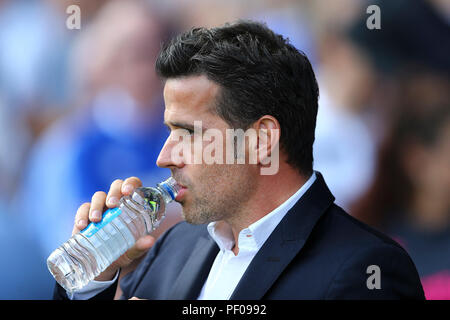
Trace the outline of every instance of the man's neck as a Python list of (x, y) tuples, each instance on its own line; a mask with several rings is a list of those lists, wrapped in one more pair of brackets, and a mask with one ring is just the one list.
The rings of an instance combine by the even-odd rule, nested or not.
[(287, 165), (284, 169), (280, 167), (280, 171), (275, 175), (259, 176), (256, 185), (256, 192), (253, 192), (252, 198), (234, 215), (225, 221), (231, 228), (235, 243), (233, 250), (236, 256), (239, 251), (238, 242), (238, 238), (240, 231), (248, 227), (255, 222), (259, 220), (274, 210), (286, 201), (302, 187), (311, 176), (305, 177), (299, 174), (298, 171)]

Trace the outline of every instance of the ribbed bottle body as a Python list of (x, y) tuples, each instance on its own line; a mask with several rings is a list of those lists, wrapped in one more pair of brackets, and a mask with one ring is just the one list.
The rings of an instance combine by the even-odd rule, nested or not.
[(119, 207), (106, 210), (101, 221), (89, 224), (85, 229), (74, 235), (51, 254), (47, 260), (47, 265), (49, 270), (60, 285), (68, 291), (74, 291), (82, 288), (96, 277), (134, 245), (138, 239), (158, 227), (165, 214), (166, 204), (174, 200), (178, 190), (170, 177), (165, 183), (171, 179), (171, 184), (159, 184), (157, 188), (140, 188), (135, 191), (132, 196), (125, 196), (121, 198)]

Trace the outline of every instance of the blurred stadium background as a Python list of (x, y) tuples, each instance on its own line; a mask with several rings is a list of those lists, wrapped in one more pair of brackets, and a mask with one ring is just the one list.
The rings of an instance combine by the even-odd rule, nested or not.
[[(76, 208), (98, 190), (107, 190), (113, 179), (140, 176), (146, 185), (152, 185), (170, 175), (169, 171), (156, 168), (155, 161), (167, 133), (162, 126), (163, 112), (162, 87), (154, 72), (154, 61), (162, 42), (177, 33), (195, 26), (215, 26), (238, 19), (252, 19), (265, 22), (275, 31), (289, 38), (294, 45), (308, 55), (314, 67), (320, 88), (319, 112), (314, 150), (315, 169), (321, 171), (340, 205), (353, 215), (392, 236), (407, 249), (416, 264), (428, 299), (450, 299), (450, 2), (446, 0), (398, 0), (394, 1), (336, 0), (147, 0), (0, 0), (0, 299), (51, 299), (54, 282), (46, 267), (46, 256), (70, 236)], [(381, 16), (381, 30), (369, 30), (366, 25), (368, 5), (379, 5)], [(81, 8), (81, 29), (68, 30), (66, 8), (74, 4)], [(160, 232), (179, 220), (180, 208), (174, 203)]]

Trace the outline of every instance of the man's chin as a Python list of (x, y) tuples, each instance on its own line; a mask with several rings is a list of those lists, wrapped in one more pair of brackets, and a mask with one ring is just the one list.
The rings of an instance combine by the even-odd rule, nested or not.
[(182, 217), (187, 223), (195, 225), (200, 225), (209, 223), (210, 221), (206, 219), (202, 219), (198, 217), (193, 217), (193, 216), (189, 214), (185, 214), (185, 212), (183, 209), (182, 216)]

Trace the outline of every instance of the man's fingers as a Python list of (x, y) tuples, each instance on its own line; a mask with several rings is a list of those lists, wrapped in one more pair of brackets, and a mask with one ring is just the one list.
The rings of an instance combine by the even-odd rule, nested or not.
[(123, 182), (121, 189), (122, 194), (125, 195), (130, 195), (134, 190), (135, 189), (142, 186), (142, 183), (140, 179), (136, 177), (132, 177), (128, 178), (124, 181)]
[(123, 268), (129, 266), (132, 262), (145, 254), (154, 244), (156, 239), (152, 236), (149, 235), (139, 238), (134, 245), (117, 260), (113, 263), (116, 268)]
[(90, 221), (97, 222), (101, 220), (102, 218), (103, 209), (105, 205), (105, 201), (107, 196), (105, 192), (99, 191), (95, 193), (94, 194), (92, 198), (89, 213), (89, 217)]
[(151, 248), (154, 244), (156, 240), (155, 237), (154, 237), (150, 235), (146, 235), (137, 240), (135, 244), (136, 248), (141, 251), (146, 251)]
[(113, 208), (118, 206), (120, 198), (125, 195), (129, 195), (137, 188), (142, 186), (142, 183), (140, 179), (136, 177), (130, 177), (124, 181), (120, 179), (115, 180), (111, 185), (108, 193), (106, 199), (106, 204), (109, 208)]
[(119, 179), (116, 179), (111, 185), (107, 197), (106, 204), (109, 208), (113, 208), (119, 205), (119, 200), (122, 196), (121, 191), (123, 180)]
[(73, 227), (72, 235), (77, 233), (85, 228), (88, 224), (89, 219), (89, 215), (90, 203), (86, 202), (88, 203), (83, 203), (78, 209), (75, 218), (74, 229)]
[(134, 260), (140, 257), (144, 254), (153, 246), (155, 242), (155, 238), (153, 236), (147, 235), (137, 240), (133, 247), (128, 250), (125, 254), (129, 260)]

